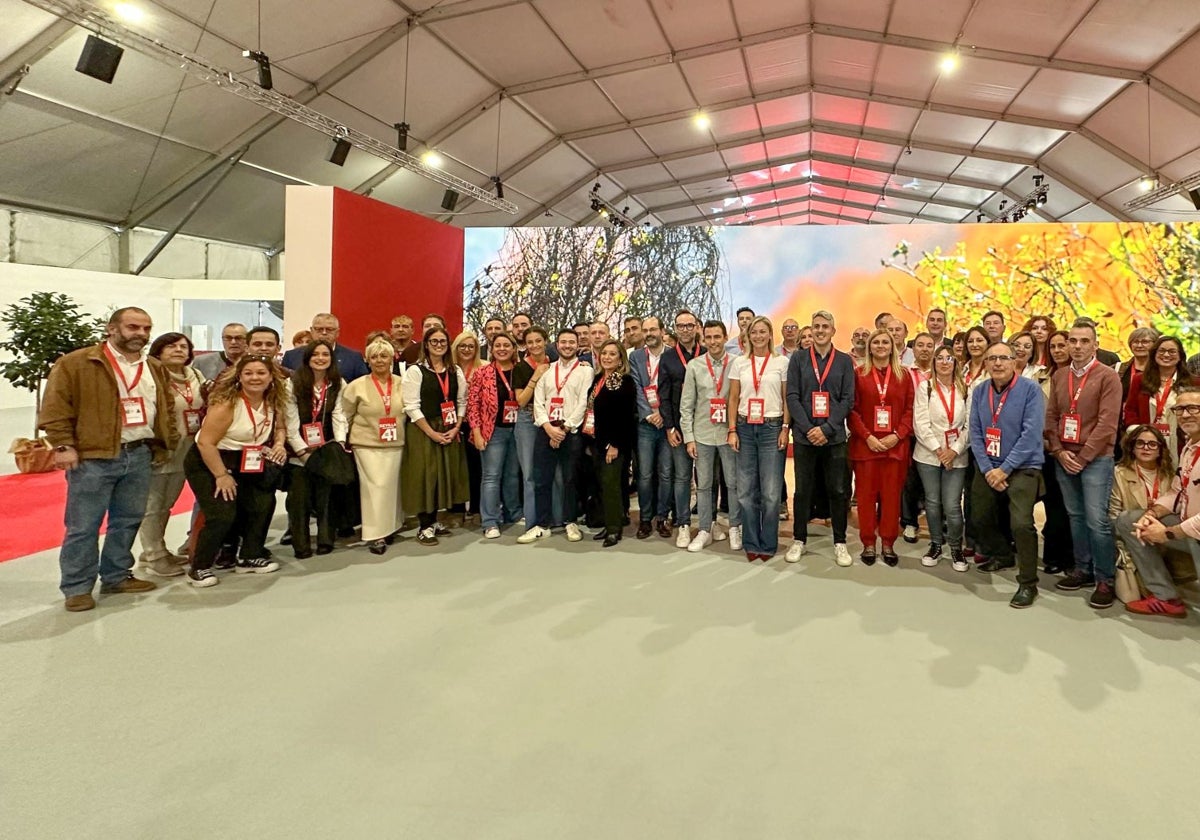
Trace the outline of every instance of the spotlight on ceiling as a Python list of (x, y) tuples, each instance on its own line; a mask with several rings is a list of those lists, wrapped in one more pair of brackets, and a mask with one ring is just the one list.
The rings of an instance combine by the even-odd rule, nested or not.
[(255, 62), (257, 66), (258, 76), (258, 83), (261, 88), (265, 90), (273, 90), (273, 82), (270, 61), (267, 55), (259, 51), (247, 50), (243, 50), (242, 55), (245, 58), (249, 58)]
[(351, 143), (345, 137), (340, 137), (335, 140), (334, 145), (328, 158), (329, 162), (337, 166), (343, 166), (352, 147)]
[(1139, 180), (1138, 185), (1142, 192), (1148, 192), (1157, 188), (1159, 186), (1157, 177), (1150, 175), (1145, 175)]
[(131, 2), (116, 2), (113, 7), (114, 14), (120, 19), (127, 22), (135, 24), (143, 22), (146, 18), (146, 12), (139, 6)]
[(703, 111), (698, 111), (693, 118), (693, 125), (699, 130), (703, 131), (708, 130), (711, 126), (711, 118)]
[(397, 149), (401, 151), (407, 151), (408, 142), (408, 138), (410, 127), (408, 123), (404, 122), (394, 124), (394, 127), (397, 132)]
[(444, 162), (442, 156), (436, 151), (431, 149), (426, 151), (421, 157), (421, 161), (427, 166), (434, 168), (441, 168)]
[(103, 40), (94, 35), (88, 35), (76, 66), (76, 71), (92, 77), (108, 84), (112, 83), (123, 55), (123, 49), (115, 44)]
[(504, 187), (501, 179), (499, 175), (491, 177), (491, 181), (494, 185), (495, 193), (498, 199), (504, 199)]
[(947, 74), (952, 74), (959, 68), (961, 61), (958, 51), (954, 50), (943, 55), (939, 62), (939, 68), (942, 73)]

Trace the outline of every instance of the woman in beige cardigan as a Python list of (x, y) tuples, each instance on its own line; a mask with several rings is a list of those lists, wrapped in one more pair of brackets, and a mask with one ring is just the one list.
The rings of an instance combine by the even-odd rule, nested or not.
[[(1150, 508), (1159, 496), (1170, 491), (1174, 475), (1171, 458), (1164, 435), (1152, 425), (1144, 424), (1132, 427), (1126, 434), (1122, 442), (1122, 457), (1114, 469), (1114, 476), (1109, 504), (1109, 516), (1113, 521), (1126, 510), (1144, 510)], [(1119, 537), (1117, 541), (1118, 566), (1133, 570), (1133, 561)], [(1144, 593), (1139, 593), (1136, 597), (1143, 597)], [(1139, 589), (1143, 588), (1139, 580)]]
[[(405, 435), (405, 414), (401, 395), (402, 377), (393, 373), (394, 347), (387, 341), (378, 337), (368, 345), (364, 355), (372, 373), (347, 385), (343, 392), (342, 403), (349, 427), (349, 442), (353, 450), (358, 470), (362, 521), (362, 539), (367, 542), (372, 553), (383, 554), (403, 522), (399, 485)], [(401, 374), (404, 366), (400, 361)]]

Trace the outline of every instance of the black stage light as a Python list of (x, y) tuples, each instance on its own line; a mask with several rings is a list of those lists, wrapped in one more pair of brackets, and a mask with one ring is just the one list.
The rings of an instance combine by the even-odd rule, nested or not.
[(116, 45), (105, 41), (94, 35), (88, 35), (75, 69), (79, 72), (109, 84), (113, 81), (123, 54), (123, 49)]
[(1194, 189), (1186, 191), (1185, 195), (1192, 203), (1195, 209), (1200, 210), (1200, 189)]
[(505, 198), (503, 184), (500, 176), (492, 176), (491, 180), (494, 185), (496, 197), (501, 200)]
[(343, 166), (352, 147), (349, 141), (344, 138), (336, 138), (334, 146), (327, 160), (337, 166)]
[(401, 122), (393, 125), (397, 132), (397, 149), (401, 151), (407, 151), (408, 141), (408, 137), (410, 126), (405, 122)]
[(459, 193), (451, 189), (447, 189), (444, 194), (441, 204), (442, 209), (448, 212), (453, 212), (457, 204), (459, 197)]
[(250, 58), (256, 63), (258, 72), (258, 85), (265, 90), (272, 90), (273, 84), (270, 62), (268, 56), (260, 51), (243, 50), (242, 54), (244, 58)]

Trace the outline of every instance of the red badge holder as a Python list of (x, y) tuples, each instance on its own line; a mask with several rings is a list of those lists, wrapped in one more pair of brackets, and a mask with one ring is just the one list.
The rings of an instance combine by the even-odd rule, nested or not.
[(398, 442), (398, 422), (396, 417), (384, 417), (379, 420), (378, 428), (379, 440), (383, 442)]
[(240, 468), (240, 472), (250, 474), (263, 473), (265, 466), (264, 446), (247, 446), (242, 449)]
[(880, 406), (875, 408), (874, 419), (874, 431), (877, 433), (890, 433), (893, 431), (892, 422), (892, 413), (890, 408), (885, 406)]
[(830, 396), (828, 392), (822, 391), (812, 392), (812, 415), (813, 419), (828, 419), (830, 416)]
[(194, 435), (199, 432), (202, 425), (204, 413), (203, 409), (184, 409), (183, 416), (186, 434), (190, 436)]
[(760, 425), (765, 423), (765, 400), (762, 398), (752, 398), (748, 400), (747, 423), (753, 425)]
[(519, 412), (519, 404), (515, 401), (510, 400), (503, 403), (503, 412), (502, 416), (504, 424), (516, 424)]
[(128, 397), (120, 399), (123, 412), (123, 426), (127, 428), (145, 426), (147, 423), (146, 413), (144, 401), (142, 397)]
[(1077, 444), (1081, 443), (1081, 417), (1077, 414), (1064, 414), (1061, 419), (1060, 432), (1060, 442), (1067, 443)]
[(728, 421), (728, 410), (726, 398), (714, 398), (710, 400), (710, 422), (714, 424), (727, 425)]
[(302, 425), (301, 429), (303, 438), (306, 446), (310, 448), (320, 447), (326, 443), (322, 423), (309, 423)]
[(1002, 434), (1000, 428), (992, 427), (985, 430), (985, 450), (988, 456), (994, 458), (1001, 458), (1002, 444)]
[(457, 424), (457, 415), (456, 404), (453, 402), (444, 402), (440, 405), (443, 424), (448, 428)]
[(652, 386), (647, 386), (643, 389), (647, 402), (651, 409), (657, 410), (660, 405), (660, 401), (658, 393), (658, 386), (650, 385)]

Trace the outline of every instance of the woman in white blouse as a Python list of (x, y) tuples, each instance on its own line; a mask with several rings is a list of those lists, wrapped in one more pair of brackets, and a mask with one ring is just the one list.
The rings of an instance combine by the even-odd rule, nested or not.
[(773, 353), (773, 328), (769, 319), (759, 316), (752, 321), (747, 329), (748, 345), (746, 355), (735, 358), (730, 368), (730, 390), (728, 400), (728, 442), (737, 454), (738, 475), (737, 490), (743, 513), (743, 548), (749, 561), (770, 560), (778, 550), (778, 529), (783, 473), (780, 462), (785, 460), (790, 423), (786, 397), (788, 359)]
[(954, 571), (966, 572), (969, 566), (963, 556), (962, 547), (964, 526), (963, 495), (968, 463), (968, 443), (969, 393), (962, 379), (958, 363), (950, 349), (939, 347), (934, 356), (934, 377), (917, 387), (914, 400), (914, 432), (916, 439), (914, 460), (924, 488), (926, 513), (932, 542), (920, 561), (927, 567), (936, 566), (947, 543)]

